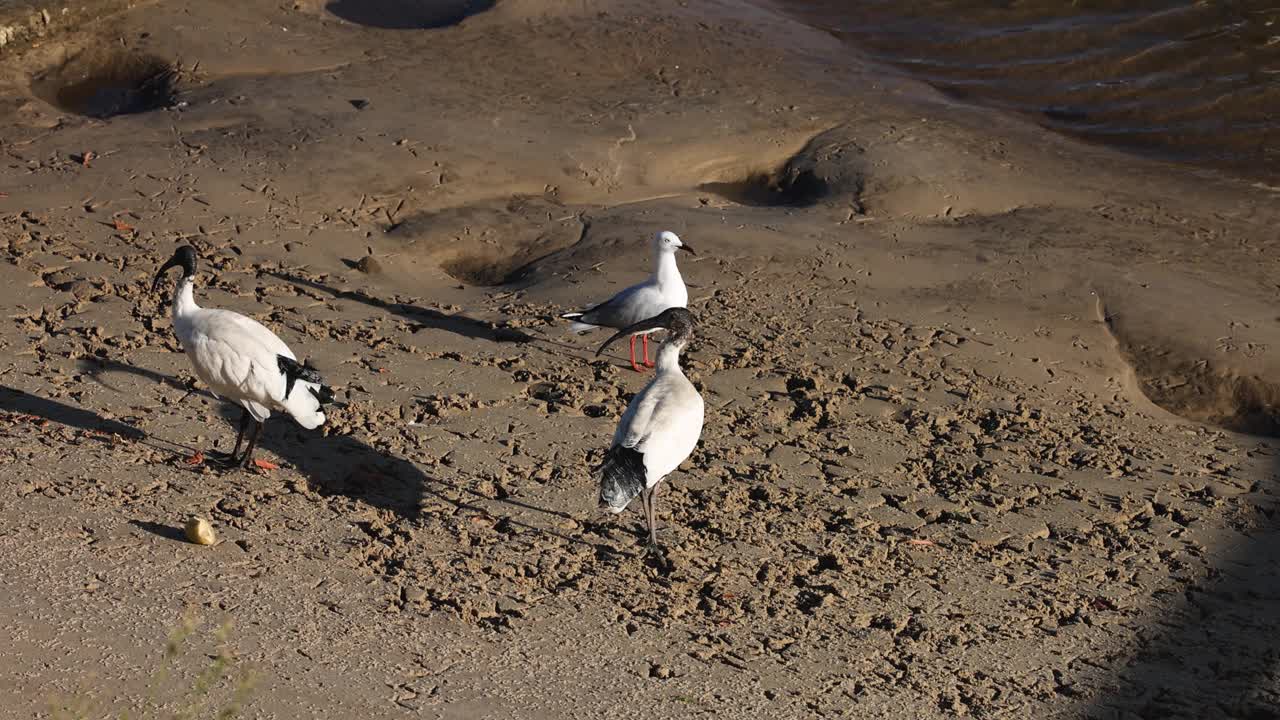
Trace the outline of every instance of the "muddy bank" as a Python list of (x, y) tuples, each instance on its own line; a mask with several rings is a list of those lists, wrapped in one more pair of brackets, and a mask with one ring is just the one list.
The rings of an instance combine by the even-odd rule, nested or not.
[[(137, 712), (151, 695), (165, 712), (182, 708), (206, 658), (227, 658), (210, 704), (247, 703), (247, 714), (496, 717), (764, 716), (1161, 716), (1265, 713), (1277, 696), (1273, 661), (1276, 491), (1272, 441), (1150, 394), (1159, 354), (1271, 379), (1274, 196), (1230, 179), (1197, 180), (944, 100), (911, 82), (853, 62), (835, 39), (753, 6), (505, 1), (440, 27), (401, 30), (353, 20), (319, 2), (277, 7), (166, 2), (64, 40), (66, 57), (117, 45), (175, 68), (172, 103), (104, 119), (59, 109), (33, 88), (63, 55), (48, 47), (5, 66), (6, 193), (2, 199), (0, 454), (26, 470), (0, 481), (1, 614), (15, 641), (1, 650), (13, 717), (50, 715), (50, 704)], [(640, 556), (640, 517), (598, 515), (590, 472), (642, 376), (565, 331), (556, 316), (644, 276), (650, 234), (664, 228), (690, 239), (700, 256), (681, 261), (701, 330), (685, 364), (709, 408), (702, 443), (661, 496), (667, 562)], [(322, 370), (344, 404), (320, 433), (271, 419), (260, 444), (272, 472), (222, 473), (194, 453), (230, 447), (237, 412), (206, 394), (180, 353), (152, 275), (179, 241), (200, 248), (199, 302), (256, 316)], [(191, 514), (209, 518), (222, 543), (202, 548), (177, 539)], [(166, 654), (166, 635), (196, 617), (182, 656)]]

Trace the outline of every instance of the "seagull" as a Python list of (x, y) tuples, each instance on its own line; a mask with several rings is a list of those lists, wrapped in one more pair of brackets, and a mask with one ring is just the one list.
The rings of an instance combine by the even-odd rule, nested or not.
[[(656, 235), (653, 242), (656, 265), (654, 272), (646, 281), (626, 288), (607, 301), (587, 310), (562, 314), (561, 318), (575, 320), (570, 329), (581, 334), (596, 327), (624, 328), (656, 316), (669, 308), (687, 306), (688, 293), (676, 263), (675, 254), (676, 250), (684, 250), (696, 255), (692, 247), (682, 241), (674, 232), (664, 231)], [(648, 355), (648, 333), (642, 333), (643, 361), (645, 366), (653, 367)], [(643, 370), (636, 364), (635, 349), (635, 334), (630, 337), (630, 355), (632, 368), (639, 373)]]
[(603, 344), (596, 355), (620, 337), (664, 329), (669, 332), (669, 338), (658, 350), (655, 377), (634, 397), (621, 419), (600, 470), (599, 502), (602, 507), (615, 514), (622, 512), (635, 497), (640, 496), (645, 511), (651, 549), (657, 547), (655, 504), (658, 484), (689, 456), (699, 441), (704, 419), (704, 402), (694, 386), (681, 371), (679, 364), (680, 353), (692, 337), (695, 322), (692, 314), (686, 308), (669, 308), (656, 317), (626, 327)]
[[(252, 454), (264, 423), (273, 410), (289, 414), (305, 429), (314, 429), (326, 422), (322, 406), (334, 400), (333, 391), (324, 385), (319, 373), (308, 364), (300, 364), (291, 350), (273, 333), (257, 321), (232, 311), (198, 307), (193, 296), (193, 279), (196, 269), (197, 252), (192, 246), (184, 245), (160, 268), (153, 283), (153, 291), (157, 290), (167, 271), (175, 266), (183, 269), (172, 299), (172, 320), (175, 331), (197, 375), (215, 395), (239, 404), (243, 409), (235, 446), (227, 460), (247, 468), (254, 465)], [(242, 441), (251, 423), (252, 429), (244, 455), (237, 459)]]

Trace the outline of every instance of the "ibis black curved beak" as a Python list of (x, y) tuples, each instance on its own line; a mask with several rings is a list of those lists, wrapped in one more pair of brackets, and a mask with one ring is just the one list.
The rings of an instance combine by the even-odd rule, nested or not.
[(197, 254), (195, 248), (189, 245), (185, 245), (178, 248), (173, 255), (159, 270), (153, 282), (152, 291), (157, 290), (166, 272), (173, 267), (183, 267), (183, 278), (191, 277), (195, 274)]
[(698, 254), (687, 242), (682, 242), (678, 249), (684, 250), (695, 256)]
[(667, 326), (664, 315), (660, 315), (639, 322), (632, 325), (621, 330), (604, 342), (595, 353), (597, 357), (610, 345), (620, 339), (632, 335), (660, 329), (665, 329)]
[(152, 289), (153, 292), (157, 291), (166, 273), (169, 269), (180, 265), (181, 263), (176, 256), (168, 261), (160, 268), (155, 277), (153, 282)]

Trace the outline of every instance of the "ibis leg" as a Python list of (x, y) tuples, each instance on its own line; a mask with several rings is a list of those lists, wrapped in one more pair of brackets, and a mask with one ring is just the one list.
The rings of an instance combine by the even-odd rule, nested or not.
[(643, 359), (643, 363), (646, 367), (653, 368), (655, 363), (651, 361), (649, 357), (649, 338), (648, 334), (642, 335)]
[(650, 493), (647, 487), (641, 491), (640, 497), (642, 510), (644, 514), (647, 529), (648, 526), (650, 513)]
[(252, 456), (263, 427), (263, 423), (255, 420), (253, 426), (245, 453), (241, 461), (241, 465), (246, 468), (252, 467)]
[(659, 546), (656, 533), (657, 529), (656, 504), (657, 484), (642, 492), (643, 505), (646, 515), (646, 519), (649, 536), (648, 541), (649, 547), (656, 548)]
[(637, 372), (643, 372), (642, 368), (637, 364), (635, 352), (636, 335), (632, 335), (630, 338), (630, 360), (632, 368)]
[(242, 413), (239, 422), (238, 431), (234, 447), (230, 454), (229, 458), (232, 462), (239, 456), (241, 443), (246, 431), (249, 426), (251, 417), (247, 409), (242, 409)]

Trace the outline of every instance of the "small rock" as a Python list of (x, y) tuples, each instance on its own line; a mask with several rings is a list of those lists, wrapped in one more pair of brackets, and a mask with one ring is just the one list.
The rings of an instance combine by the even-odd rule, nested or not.
[(768, 637), (765, 642), (767, 648), (773, 652), (781, 652), (785, 650), (795, 642), (795, 639), (790, 637)]
[(673, 674), (672, 670), (663, 664), (651, 664), (649, 672), (649, 677), (659, 679), (669, 679)]
[(359, 260), (356, 264), (356, 269), (366, 274), (377, 274), (382, 272), (382, 266), (372, 255), (366, 255)]
[(524, 616), (528, 608), (525, 603), (517, 599), (507, 596), (502, 596), (496, 602), (495, 609), (500, 614), (513, 616), (518, 618)]
[(419, 587), (410, 587), (406, 586), (401, 591), (402, 597), (405, 602), (419, 604), (426, 602), (427, 596), (426, 591)]
[(216, 536), (210, 523), (205, 519), (194, 516), (187, 521), (184, 529), (186, 538), (192, 543), (206, 546), (215, 544), (216, 540)]

